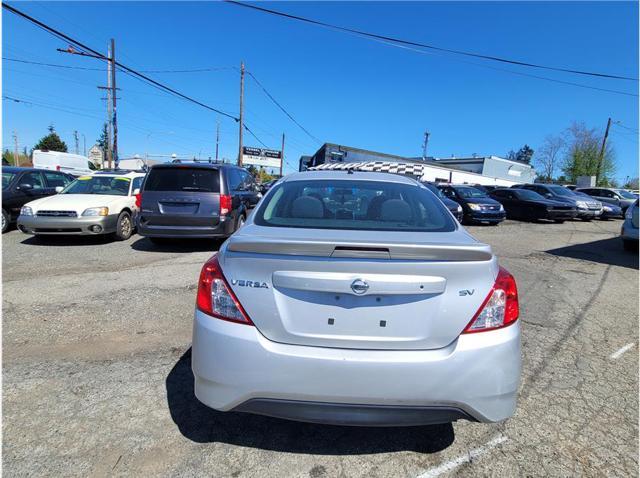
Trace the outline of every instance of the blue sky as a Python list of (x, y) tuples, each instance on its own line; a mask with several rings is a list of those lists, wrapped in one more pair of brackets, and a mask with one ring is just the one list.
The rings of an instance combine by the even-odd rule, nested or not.
[[(608, 116), (621, 123), (613, 127), (610, 138), (618, 154), (618, 179), (638, 176), (638, 135), (622, 126), (638, 131), (638, 98), (556, 83), (500, 71), (495, 68), (638, 94), (638, 85), (632, 81), (610, 80), (537, 70), (438, 53), (422, 53), (217, 2), (13, 2), (15, 7), (105, 53), (109, 38), (115, 38), (119, 62), (139, 70), (221, 68), (214, 71), (191, 73), (148, 73), (153, 77), (203, 102), (238, 115), (238, 64), (244, 59), (248, 69), (301, 124), (320, 140), (407, 156), (420, 156), (424, 129), (430, 131), (429, 156), (502, 155), (526, 143), (537, 150), (546, 135), (558, 133), (576, 120), (603, 130)], [(440, 46), (554, 66), (638, 77), (638, 3), (608, 2), (389, 3), (385, 2), (271, 2), (263, 6), (341, 25)], [(95, 87), (106, 83), (105, 71), (54, 68), (3, 60), (3, 94), (31, 102), (25, 105), (3, 100), (3, 147), (13, 148), (12, 131), (17, 131), (20, 147), (32, 148), (51, 122), (73, 151), (73, 130), (85, 135), (88, 148), (98, 136), (106, 112), (102, 93)], [(119, 74), (120, 99), (118, 107), (120, 155), (171, 154), (206, 157), (214, 156), (216, 121), (221, 121), (221, 155), (234, 160), (237, 154), (237, 123), (189, 103), (171, 97), (132, 78)], [(295, 126), (248, 77), (246, 84), (246, 117), (248, 125), (267, 146), (279, 149), (282, 132), (287, 134), (287, 172), (296, 167), (300, 154), (311, 154), (321, 145)], [(66, 44), (3, 10), (3, 57), (87, 68), (105, 68), (101, 61), (58, 53)], [(245, 134), (245, 145), (260, 145)]]

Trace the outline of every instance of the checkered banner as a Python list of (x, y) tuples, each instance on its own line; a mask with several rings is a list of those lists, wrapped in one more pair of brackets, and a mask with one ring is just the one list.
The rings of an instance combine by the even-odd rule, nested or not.
[(352, 170), (372, 172), (382, 172), (415, 176), (421, 177), (424, 172), (424, 166), (419, 164), (376, 161), (373, 162), (337, 162), (327, 163), (317, 166), (309, 168), (309, 170)]

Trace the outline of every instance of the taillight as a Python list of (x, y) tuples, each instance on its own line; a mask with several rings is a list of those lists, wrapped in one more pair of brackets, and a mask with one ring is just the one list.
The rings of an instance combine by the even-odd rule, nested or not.
[(512, 324), (518, 319), (519, 313), (519, 308), (517, 288), (514, 277), (505, 269), (500, 267), (499, 272), (493, 287), (472, 319), (462, 333), (472, 333), (498, 329)]
[(60, 165), (56, 165), (56, 171), (60, 171), (61, 169)]
[(141, 208), (142, 200), (142, 193), (137, 193), (139, 194), (135, 194), (135, 205), (137, 208)]
[(211, 316), (223, 320), (251, 325), (253, 324), (229, 286), (223, 275), (216, 255), (204, 264), (199, 279), (196, 304), (198, 309)]
[(221, 194), (220, 197), (220, 216), (225, 215), (230, 213), (232, 208), (232, 197), (229, 195), (225, 195)]

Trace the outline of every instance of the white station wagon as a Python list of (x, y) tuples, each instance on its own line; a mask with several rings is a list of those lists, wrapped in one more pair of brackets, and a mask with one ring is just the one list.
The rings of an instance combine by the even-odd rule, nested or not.
[(29, 202), (22, 207), (17, 222), (18, 229), (24, 233), (37, 236), (44, 235), (90, 235), (113, 234), (116, 239), (125, 240), (131, 236), (139, 209), (137, 198), (145, 173), (129, 172), (98, 172), (92, 175), (79, 177), (67, 187), (60, 190), (58, 194)]

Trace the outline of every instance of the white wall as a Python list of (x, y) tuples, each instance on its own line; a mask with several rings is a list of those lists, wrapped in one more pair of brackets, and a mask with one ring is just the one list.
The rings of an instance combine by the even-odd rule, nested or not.
[(522, 184), (522, 181), (511, 181), (497, 178), (489, 177), (474, 173), (440, 167), (428, 166), (424, 165), (423, 168), (424, 173), (421, 179), (424, 181), (440, 181), (442, 180), (456, 184), (462, 184), (466, 183), (471, 184), (492, 185), (508, 187), (517, 184)]

